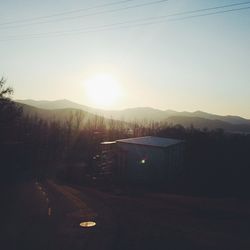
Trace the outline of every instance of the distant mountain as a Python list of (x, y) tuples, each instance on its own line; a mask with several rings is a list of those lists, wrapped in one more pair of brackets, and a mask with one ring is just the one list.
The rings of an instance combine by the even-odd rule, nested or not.
[(212, 129), (222, 128), (226, 130), (235, 130), (233, 129), (235, 125), (225, 122), (218, 120), (212, 120), (204, 118), (198, 117), (179, 116), (172, 116), (167, 119), (167, 122), (170, 124), (180, 124), (185, 127), (189, 127), (193, 126), (193, 127), (202, 129), (206, 128), (211, 130)]
[(18, 106), (22, 108), (24, 115), (32, 117), (37, 117), (38, 119), (42, 119), (50, 122), (53, 121), (58, 121), (63, 123), (70, 119), (71, 119), (72, 114), (74, 118), (76, 113), (82, 117), (82, 125), (86, 124), (88, 121), (92, 120), (92, 121), (97, 118), (99, 118), (99, 121), (104, 120), (102, 121), (107, 121), (110, 119), (106, 119), (102, 117), (100, 117), (86, 111), (84, 111), (80, 109), (71, 108), (53, 109), (45, 109), (39, 108), (25, 104), (21, 103), (17, 103)]
[(180, 124), (185, 127), (189, 127), (193, 126), (195, 128), (212, 130), (221, 128), (222, 129), (228, 132), (237, 133), (245, 133), (249, 134), (250, 132), (250, 124), (234, 124), (227, 122), (219, 120), (215, 120), (198, 117), (176, 116), (172, 116), (167, 119), (167, 123), (171, 125)]
[(170, 124), (180, 124), (186, 127), (188, 127), (192, 125), (197, 128), (206, 128), (211, 129), (222, 128), (228, 131), (239, 131), (250, 132), (250, 120), (237, 116), (227, 115), (229, 116), (223, 116), (202, 112), (203, 111), (187, 112), (188, 111), (179, 112), (172, 110), (160, 110), (148, 107), (144, 107), (132, 108), (121, 110), (106, 110), (96, 109), (83, 105), (78, 104), (65, 99), (64, 100), (48, 101), (22, 100), (17, 100), (17, 102), (38, 108), (39, 108), (39, 114), (42, 116), (50, 110), (50, 116), (61, 113), (70, 112), (69, 110), (82, 110), (88, 113), (88, 115), (94, 115), (92, 114), (103, 116), (107, 118), (112, 118), (117, 120), (132, 121), (155, 121), (166, 122)]
[(80, 109), (86, 111), (87, 111), (92, 108), (90, 108), (86, 106), (72, 102), (66, 99), (52, 101), (42, 100), (39, 101), (30, 99), (25, 99), (27, 100), (16, 100), (16, 102), (39, 108), (42, 109), (52, 110), (59, 109)]
[(113, 118), (118, 119), (129, 121), (146, 121), (144, 120), (152, 121), (150, 120), (159, 121), (164, 120), (166, 117), (165, 112), (160, 110), (148, 107), (139, 107), (135, 108), (131, 108), (117, 111), (102, 111), (102, 113), (101, 114), (107, 117), (108, 116), (112, 116)]
[(111, 118), (120, 120), (133, 121), (137, 120), (137, 121), (146, 119), (149, 120), (156, 120), (156, 121), (165, 119), (166, 117), (166, 112), (164, 111), (159, 110), (147, 107), (145, 108), (135, 108), (120, 110), (105, 110), (92, 108), (87, 106), (83, 105), (64, 99), (60, 100), (50, 101), (43, 100), (39, 101), (28, 99), (24, 100), (16, 100), (16, 102), (42, 109), (52, 110), (59, 109), (79, 109), (85, 111), (90, 112), (94, 114), (101, 115), (107, 118)]
[(196, 111), (194, 112), (178, 112), (176, 113), (180, 116), (194, 117), (198, 117), (213, 120), (218, 120), (231, 123), (234, 124), (250, 124), (250, 119), (246, 119), (239, 116), (231, 116), (233, 115), (222, 116), (208, 113), (200, 111)]

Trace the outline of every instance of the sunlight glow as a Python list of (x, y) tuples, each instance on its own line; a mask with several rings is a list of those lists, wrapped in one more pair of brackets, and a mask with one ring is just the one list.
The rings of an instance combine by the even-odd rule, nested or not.
[(121, 95), (121, 89), (119, 83), (110, 75), (104, 74), (100, 74), (88, 79), (85, 83), (85, 90), (88, 98), (92, 105), (97, 106), (102, 108), (107, 107), (114, 105)]

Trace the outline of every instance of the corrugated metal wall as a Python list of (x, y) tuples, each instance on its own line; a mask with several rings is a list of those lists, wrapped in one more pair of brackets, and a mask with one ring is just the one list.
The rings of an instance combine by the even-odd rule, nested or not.
[[(122, 161), (119, 160), (119, 154), (118, 152), (117, 167), (118, 169), (122, 167), (123, 171), (120, 172), (123, 176), (125, 178), (132, 181), (146, 182), (163, 181), (167, 181), (173, 179), (180, 170), (183, 162), (183, 143), (178, 144), (165, 148), (156, 147), (123, 143), (117, 142), (117, 150), (122, 151), (126, 158), (125, 163), (123, 158), (123, 167), (121, 164)], [(124, 162), (126, 165), (124, 167)]]

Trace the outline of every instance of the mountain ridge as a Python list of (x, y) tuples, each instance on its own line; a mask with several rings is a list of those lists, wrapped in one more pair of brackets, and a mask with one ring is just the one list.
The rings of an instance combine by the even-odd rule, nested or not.
[[(131, 122), (142, 122), (145, 126), (150, 125), (150, 123), (146, 123), (152, 121), (159, 122), (163, 122), (163, 124), (174, 125), (180, 124), (184, 127), (188, 128), (193, 127), (199, 129), (209, 129), (207, 130), (222, 129), (231, 133), (245, 133), (250, 134), (250, 123), (248, 120), (241, 117), (233, 116), (232, 115), (233, 119), (243, 119), (246, 123), (232, 123), (218, 119), (209, 119), (202, 117), (192, 116), (195, 115), (199, 115), (208, 116), (216, 118), (224, 117), (207, 113), (201, 111), (197, 112), (186, 112), (188, 111), (180, 112), (174, 111), (166, 112), (171, 115), (166, 115), (165, 111), (155, 109), (146, 107), (146, 108), (141, 107), (128, 109), (121, 111), (106, 111), (94, 109), (91, 110), (91, 108), (86, 106), (71, 102), (67, 100), (66, 102), (63, 100), (53, 102), (53, 105), (47, 105), (52, 101), (41, 101), (27, 100), (22, 102), (30, 103), (28, 104), (19, 102), (15, 102), (22, 107), (25, 115), (34, 116), (47, 120), (58, 120), (63, 122), (69, 118), (71, 114), (80, 111), (84, 116), (84, 120), (92, 119), (97, 116), (98, 117), (103, 117), (107, 122), (111, 118), (120, 121), (122, 121), (128, 124)], [(131, 112), (132, 110), (132, 115), (136, 115), (136, 119), (132, 120), (119, 119), (122, 113), (125, 118), (127, 118), (126, 113), (127, 111), (131, 118)], [(145, 119), (144, 115), (150, 115), (150, 119)], [(42, 108), (37, 107), (30, 105), (43, 106)], [(68, 107), (72, 103), (73, 103), (74, 107)], [(161, 114), (164, 114), (164, 119), (162, 118)], [(45, 109), (44, 107), (48, 107), (51, 109)], [(83, 107), (87, 107), (84, 111)], [(155, 119), (160, 117), (160, 120)], [(62, 105), (66, 105), (67, 107), (65, 107)], [(137, 115), (139, 111), (140, 115)], [(104, 116), (104, 112), (106, 112)]]
[(207, 119), (212, 120), (218, 120), (229, 123), (237, 125), (250, 125), (250, 120), (236, 115), (220, 115), (208, 113), (203, 111), (199, 110), (193, 112), (185, 111), (177, 111), (168, 109), (166, 110), (162, 110), (150, 107), (141, 107), (129, 108), (121, 110), (106, 110), (93, 108), (88, 106), (76, 103), (66, 99), (61, 99), (52, 101), (44, 100), (40, 100), (27, 99), (23, 100), (15, 100), (17, 102), (25, 104), (39, 108), (51, 110), (58, 109), (63, 109), (67, 108), (80, 109), (84, 111), (90, 112), (94, 114), (101, 115), (107, 118), (113, 117), (114, 119), (130, 121), (137, 120), (143, 120), (166, 121), (170, 116), (189, 117), (195, 117)]

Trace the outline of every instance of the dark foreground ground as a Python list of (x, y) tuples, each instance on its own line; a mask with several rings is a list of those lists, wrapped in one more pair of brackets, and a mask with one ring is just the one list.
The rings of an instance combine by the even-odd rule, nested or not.
[[(118, 195), (102, 192), (92, 188), (73, 187), (57, 184), (49, 180), (41, 182), (26, 180), (2, 187), (1, 194), (1, 236), (0, 249), (49, 249), (62, 250), (67, 249), (74, 250), (107, 249), (111, 250), (156, 249), (193, 249), (211, 250), (222, 249), (250, 249), (250, 204), (248, 200), (228, 199), (217, 199), (199, 198), (138, 192), (132, 195), (123, 194)], [(79, 228), (79, 223), (85, 220), (93, 220), (98, 224), (93, 228)], [(49, 208), (52, 214), (49, 217)]]

